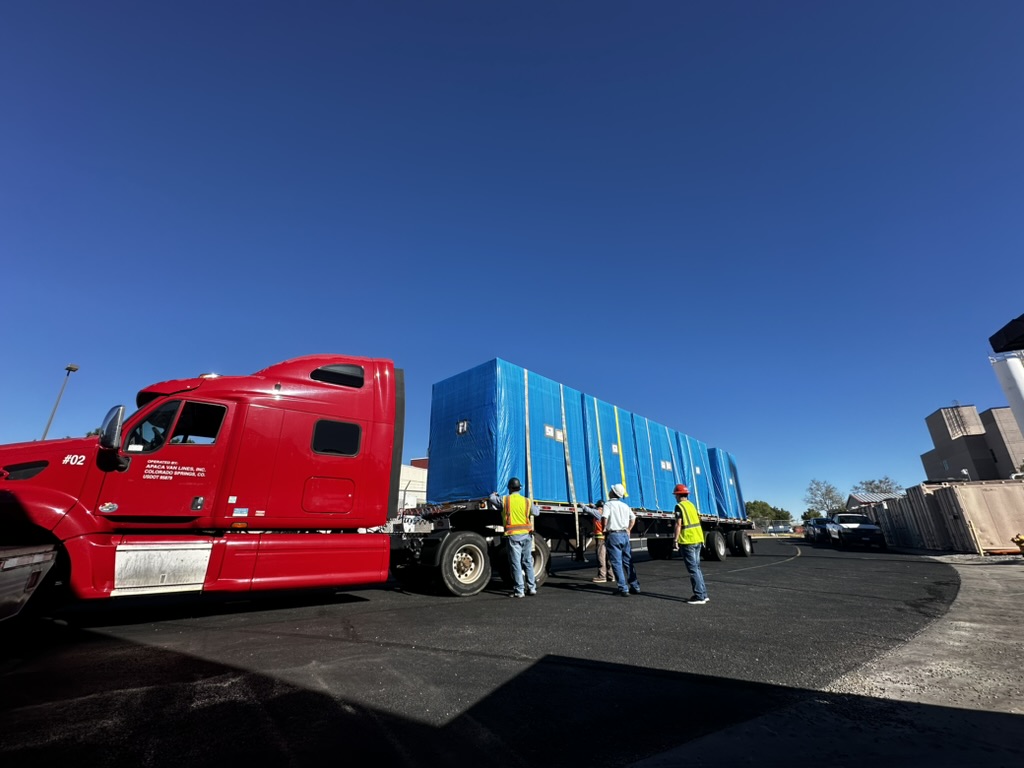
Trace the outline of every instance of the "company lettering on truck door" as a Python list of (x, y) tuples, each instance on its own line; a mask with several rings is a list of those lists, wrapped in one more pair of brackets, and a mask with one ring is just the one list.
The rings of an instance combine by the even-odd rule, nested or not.
[(171, 400), (160, 402), (131, 426), (123, 438), (122, 454), (130, 460), (125, 471), (106, 472), (95, 508), (102, 514), (120, 518), (194, 518), (211, 516), (216, 501), (217, 481), (226, 451), (226, 436), (230, 420), (230, 410), (224, 405), (192, 401)]

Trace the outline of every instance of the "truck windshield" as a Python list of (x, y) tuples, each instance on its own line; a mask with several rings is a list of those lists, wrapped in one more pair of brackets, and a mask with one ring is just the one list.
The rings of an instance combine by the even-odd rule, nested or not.
[(840, 515), (837, 519), (838, 524), (872, 524), (872, 521), (866, 515)]

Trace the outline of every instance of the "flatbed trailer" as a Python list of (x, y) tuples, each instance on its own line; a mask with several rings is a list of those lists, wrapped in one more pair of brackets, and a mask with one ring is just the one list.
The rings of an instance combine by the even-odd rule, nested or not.
[[(414, 589), (437, 587), (457, 596), (469, 596), (482, 591), (496, 573), (507, 586), (512, 583), (505, 546), (501, 513), (485, 497), (407, 510), (381, 530), (391, 535), (391, 573), (402, 586)], [(567, 549), (581, 556), (594, 543), (594, 529), (591, 516), (584, 512), (581, 505), (535, 502), (540, 513), (535, 519), (533, 551), (535, 574), (540, 585), (548, 575), (552, 544), (565, 543)], [(729, 554), (745, 558), (753, 555), (753, 544), (749, 534), (753, 527), (752, 521), (701, 515), (701, 523), (705, 534), (704, 559), (722, 561)], [(670, 559), (673, 554), (675, 518), (672, 512), (637, 509), (631, 538), (643, 540), (652, 559)]]

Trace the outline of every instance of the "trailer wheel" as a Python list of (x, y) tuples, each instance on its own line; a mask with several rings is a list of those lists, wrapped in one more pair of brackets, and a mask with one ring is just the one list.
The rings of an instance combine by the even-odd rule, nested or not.
[(733, 555), (741, 557), (750, 557), (753, 553), (753, 545), (752, 541), (745, 531), (741, 530), (730, 532), (730, 550)]
[(671, 559), (673, 550), (673, 542), (668, 539), (646, 539), (646, 545), (649, 556), (654, 560), (662, 560)]
[[(534, 532), (532, 548), (535, 582), (539, 588), (547, 579), (550, 556), (550, 548), (545, 539)], [(494, 561), (494, 567), (502, 581), (504, 586), (510, 588), (514, 586), (514, 581), (511, 574), (508, 558), (507, 542), (503, 542), (501, 546), (495, 549), (493, 553)]]
[(727, 555), (727, 547), (725, 538), (720, 531), (713, 530), (708, 532), (705, 538), (705, 545), (704, 549), (707, 559), (715, 561), (721, 561), (725, 559)]
[(492, 571), (486, 542), (482, 536), (471, 531), (459, 531), (448, 536), (442, 544), (438, 558), (442, 586), (454, 596), (461, 597), (477, 594), (490, 582)]

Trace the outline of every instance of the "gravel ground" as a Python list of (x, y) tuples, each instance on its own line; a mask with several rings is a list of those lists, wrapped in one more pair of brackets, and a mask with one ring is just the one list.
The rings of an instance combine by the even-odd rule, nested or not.
[(1020, 670), (1024, 657), (1024, 560), (1020, 555), (1006, 556), (947, 555), (934, 558), (955, 566), (961, 580), (961, 591), (947, 615), (926, 628), (909, 642), (883, 655), (826, 687), (827, 692), (862, 695), (886, 699), (1005, 713), (1024, 714), (1024, 674)]

